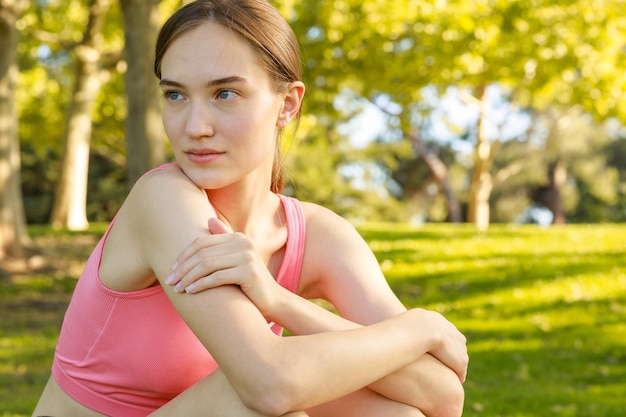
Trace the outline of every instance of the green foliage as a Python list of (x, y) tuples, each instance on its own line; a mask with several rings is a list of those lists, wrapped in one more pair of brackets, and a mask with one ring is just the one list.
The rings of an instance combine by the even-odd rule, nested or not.
[[(310, 2), (283, 2), (289, 18), (303, 45), (305, 67), (308, 78), (307, 111), (317, 115), (328, 114), (329, 104), (347, 89), (374, 102), (382, 95), (401, 106), (392, 111), (387, 128), (391, 131), (416, 129), (416, 113), (429, 113), (434, 109), (423, 109), (422, 88), (429, 85), (443, 91), (452, 86), (471, 94), (482, 87), (495, 84), (501, 86), (513, 104), (531, 108), (540, 113), (551, 107), (580, 107), (600, 119), (616, 114), (623, 122), (626, 109), (622, 92), (626, 83), (623, 72), (615, 70), (624, 66), (624, 54), (619, 52), (626, 41), (623, 28), (626, 24), (619, 1), (605, 1), (599, 4), (575, 1), (556, 4), (551, 1), (517, 2), (434, 2), (416, 0), (372, 1), (343, 0)], [(585, 143), (563, 132), (543, 148), (544, 159), (538, 159), (534, 153), (525, 168), (532, 167), (528, 172), (541, 173), (557, 158), (565, 158), (576, 182), (563, 192), (571, 213), (578, 220), (608, 220), (614, 209), (600, 210), (601, 205), (614, 206), (615, 174), (605, 161), (588, 162), (589, 147), (601, 152), (602, 141), (592, 134)], [(529, 188), (548, 180), (545, 176), (524, 185), (525, 191), (495, 190), (494, 221), (512, 221), (528, 201)], [(385, 162), (382, 153), (393, 153), (393, 149), (386, 149), (375, 156), (363, 160), (364, 165), (372, 162), (382, 166), (391, 175), (403, 175)], [(526, 154), (508, 155), (506, 167), (500, 159), (500, 169), (514, 168)], [(428, 180), (420, 179), (407, 185), (406, 194), (413, 188), (422, 187)], [(423, 166), (414, 154), (405, 164), (411, 168)], [(460, 201), (465, 199), (467, 186), (454, 188)], [(359, 153), (347, 148), (342, 148), (353, 160)], [(331, 115), (335, 123), (328, 126), (331, 131), (342, 122)], [(307, 148), (305, 153), (324, 152), (322, 147), (315, 149)], [(422, 193), (420, 200), (430, 205), (428, 196)], [(297, 165), (292, 176), (298, 180), (300, 173)], [(595, 176), (603, 177), (603, 181), (589, 181)], [(583, 185), (579, 191), (575, 189), (579, 182)], [(459, 132), (466, 135), (473, 136), (473, 132)], [(516, 181), (523, 181), (523, 176), (518, 175)], [(322, 143), (325, 131), (317, 142)], [(468, 176), (467, 165), (463, 177)], [(507, 188), (508, 181), (500, 184)]]
[(533, 131), (543, 130), (543, 140), (536, 140), (529, 131), (530, 136), (502, 143), (495, 158), (493, 170), (494, 180), (492, 221), (501, 222), (512, 222), (533, 200), (533, 195), (539, 187), (546, 186), (548, 181), (548, 167), (559, 161), (566, 165), (568, 180), (561, 192), (567, 215), (568, 222), (587, 222), (620, 221), (618, 214), (620, 205), (619, 196), (620, 173), (623, 169), (611, 150), (618, 148), (619, 140), (610, 131), (609, 124), (598, 124), (579, 107), (565, 111), (554, 107), (533, 116)]
[[(468, 225), (432, 225), (416, 228), (403, 224), (378, 223), (359, 228), (375, 253), (393, 289), (408, 307), (424, 307), (440, 311), (467, 335), (471, 369), (466, 384), (466, 404), (464, 416), (489, 417), (507, 416), (532, 417), (544, 415), (573, 416), (621, 417), (626, 406), (626, 357), (622, 346), (626, 334), (626, 267), (623, 262), (625, 225), (582, 225), (545, 228), (530, 226), (493, 226), (487, 233), (478, 233)], [(62, 317), (82, 265), (106, 224), (96, 224), (89, 233), (55, 232), (44, 226), (31, 227), (30, 233), (58, 264), (53, 268), (30, 276), (16, 275), (0, 279), (0, 383), (5, 388), (0, 393), (0, 409), (15, 416), (29, 415), (46, 381)]]
[[(83, 35), (88, 16), (87, 1), (60, 1), (33, 2), (17, 24), (21, 34), (18, 50), (20, 61), (20, 86), (17, 99), (20, 112), (19, 132), (21, 145), (23, 190), (28, 223), (48, 222), (56, 180), (60, 172), (61, 146), (73, 84), (74, 48)], [(122, 94), (122, 76), (119, 70), (124, 66), (114, 65), (117, 61), (113, 59), (111, 63), (102, 62), (102, 71), (108, 72), (109, 82), (101, 92), (95, 105), (92, 160), (102, 161), (102, 166), (92, 166), (90, 188), (88, 196), (91, 206), (89, 213), (91, 220), (110, 220), (112, 213), (111, 206), (119, 206), (120, 194), (125, 194), (127, 188), (120, 186), (111, 191), (108, 178), (102, 178), (102, 172), (109, 172), (111, 165), (116, 166), (123, 176), (123, 163), (124, 122), (126, 110), (125, 101)], [(121, 54), (123, 39), (118, 6), (116, 2), (109, 8), (101, 34), (103, 54)]]
[[(391, 140), (400, 138), (399, 130), (421, 129), (416, 119), (435, 110), (424, 105), (423, 87), (430, 86), (442, 92), (451, 86), (470, 94), (481, 86), (499, 84), (512, 103), (542, 113), (544, 109), (580, 107), (602, 121), (611, 115), (626, 121), (626, 85), (623, 46), (626, 41), (626, 18), (621, 11), (621, 0), (596, 2), (570, 1), (557, 3), (546, 0), (510, 2), (489, 2), (406, 0), (366, 0), (316, 1), (278, 0), (274, 2), (291, 24), (300, 40), (307, 88), (302, 126), (292, 146), (288, 146), (289, 191), (304, 199), (323, 203), (351, 217), (408, 219), (413, 213), (429, 219), (445, 219), (442, 198), (408, 191), (425, 189), (431, 182), (418, 158), (410, 149), (399, 158)], [(30, 223), (47, 221), (59, 167), (61, 140), (73, 82), (73, 47), (80, 38), (87, 18), (87, 0), (33, 2), (18, 23), (20, 74), (18, 95), (24, 186), (28, 219)], [(496, 162), (497, 168), (506, 170), (528, 156), (525, 173), (544, 173), (546, 163), (564, 154), (572, 163), (568, 168), (576, 181), (565, 194), (576, 221), (602, 221), (622, 219), (624, 168), (613, 160), (615, 169), (603, 167), (612, 159), (585, 160), (590, 147), (564, 133), (554, 144), (531, 153), (510, 153)], [(127, 190), (119, 180), (125, 173), (124, 122), (127, 110), (123, 84), (124, 61), (109, 66), (109, 81), (96, 99), (93, 129), (89, 219), (108, 219)], [(390, 112), (385, 133), (375, 152), (367, 153), (353, 147), (340, 127), (358, 113), (366, 99), (379, 104), (381, 96), (400, 106), (384, 108)], [(546, 180), (519, 176), (500, 183), (503, 189), (494, 189), (493, 221), (510, 221), (529, 199), (528, 189)], [(118, 1), (112, 3), (101, 34), (105, 53), (120, 51), (123, 46), (123, 32)], [(457, 200), (466, 201), (468, 171), (472, 163), (457, 151), (453, 158), (446, 158)], [(360, 163), (370, 185), (359, 186), (345, 174), (345, 167)], [(397, 184), (389, 179), (410, 172), (404, 196), (398, 201)], [(164, 17), (182, 2), (175, 0), (162, 1), (161, 12)], [(602, 139), (591, 135), (587, 144), (594, 143), (593, 152), (601, 152)], [(471, 140), (473, 133), (454, 127), (459, 135)], [(552, 147), (542, 164), (535, 155)], [(350, 106), (340, 104), (345, 97), (350, 97)], [(385, 182), (377, 178), (381, 172), (388, 176)], [(324, 178), (324, 187), (319, 187), (318, 178)]]
[[(336, 90), (336, 85), (353, 88), (369, 98), (377, 91), (391, 94), (396, 102), (408, 104), (418, 100), (420, 87), (430, 84), (444, 88), (450, 85), (475, 87), (498, 82), (519, 92), (522, 103), (551, 103), (570, 104), (583, 99), (582, 92), (596, 89), (600, 100), (584, 102), (597, 114), (620, 113), (625, 110), (617, 107), (623, 100), (610, 89), (623, 87), (623, 75), (613, 69), (622, 67), (624, 56), (618, 52), (623, 45), (626, 20), (621, 12), (621, 1), (607, 1), (592, 5), (587, 2), (572, 1), (558, 4), (545, 0), (529, 2), (471, 2), (463, 0), (436, 2), (420, 0), (369, 1), (343, 0), (336, 1), (300, 2), (294, 6), (292, 23), (301, 36), (304, 49), (310, 57), (307, 68), (324, 79), (324, 88)], [(600, 61), (601, 71), (594, 70)]]

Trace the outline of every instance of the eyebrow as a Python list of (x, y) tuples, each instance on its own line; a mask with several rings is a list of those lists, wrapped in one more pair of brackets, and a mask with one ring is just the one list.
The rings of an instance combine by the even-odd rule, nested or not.
[[(206, 85), (206, 87), (214, 87), (220, 85), (234, 83), (245, 83), (246, 79), (242, 77), (238, 76), (229, 76), (209, 81)], [(166, 79), (162, 79), (158, 84), (162, 87), (166, 86), (173, 87), (183, 87), (183, 84), (176, 81)]]

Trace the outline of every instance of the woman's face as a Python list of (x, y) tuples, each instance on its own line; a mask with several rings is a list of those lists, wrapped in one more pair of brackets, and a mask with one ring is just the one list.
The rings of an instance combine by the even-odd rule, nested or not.
[(161, 65), (162, 72), (160, 85), (163, 93), (163, 123), (177, 161), (189, 178), (201, 188), (214, 190), (242, 182), (254, 187), (269, 189), (272, 163), (276, 144), (277, 124), (284, 105), (284, 98), (273, 91), (268, 74), (260, 65), (253, 49), (236, 34), (216, 23), (205, 23), (182, 35), (173, 42), (163, 57)]

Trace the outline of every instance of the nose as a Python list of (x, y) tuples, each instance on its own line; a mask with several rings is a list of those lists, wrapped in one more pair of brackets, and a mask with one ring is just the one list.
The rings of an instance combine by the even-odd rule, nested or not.
[(211, 112), (206, 103), (192, 103), (189, 107), (185, 128), (186, 134), (191, 138), (195, 138), (210, 137), (214, 135), (214, 121)]

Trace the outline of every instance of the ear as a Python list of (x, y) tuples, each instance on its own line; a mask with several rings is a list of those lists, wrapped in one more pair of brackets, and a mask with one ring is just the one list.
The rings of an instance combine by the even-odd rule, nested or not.
[(278, 115), (276, 126), (281, 129), (287, 126), (299, 112), (305, 91), (305, 87), (303, 83), (299, 81), (295, 81), (289, 84), (287, 91), (284, 96), (284, 101), (281, 109)]

